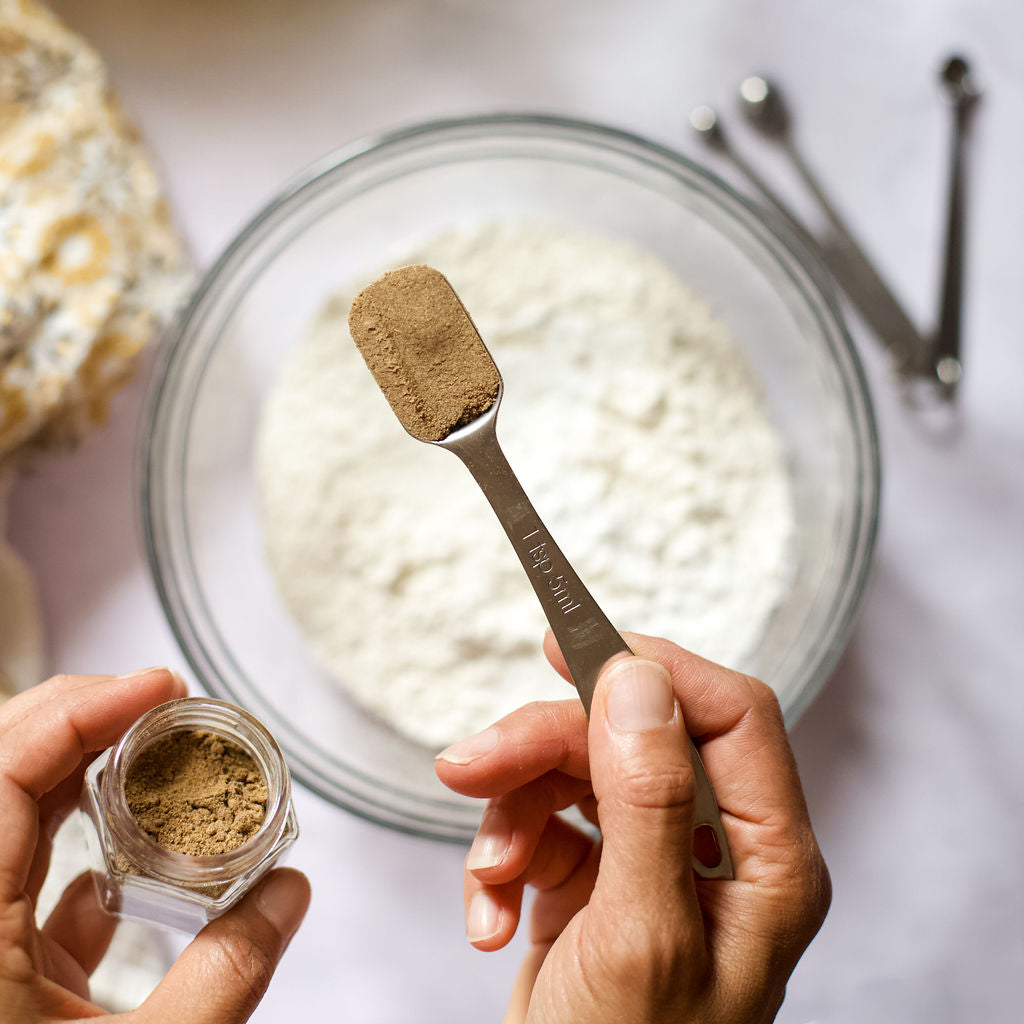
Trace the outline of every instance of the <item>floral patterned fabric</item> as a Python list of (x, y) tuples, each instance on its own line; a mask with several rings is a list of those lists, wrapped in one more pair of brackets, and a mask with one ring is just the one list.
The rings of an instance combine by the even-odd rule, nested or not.
[(99, 55), (34, 0), (0, 0), (0, 458), (29, 438), (45, 443), (75, 441), (91, 426), (104, 420), (110, 396), (128, 378), (134, 358), (180, 301), (189, 276), (182, 244), (171, 224), (159, 182), (136, 131), (122, 113)]

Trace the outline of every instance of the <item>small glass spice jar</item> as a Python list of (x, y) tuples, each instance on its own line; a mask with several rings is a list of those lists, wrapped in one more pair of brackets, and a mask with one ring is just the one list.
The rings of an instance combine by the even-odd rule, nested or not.
[[(180, 698), (160, 705), (141, 717), (118, 741), (91, 764), (85, 776), (80, 806), (92, 827), (87, 829), (95, 882), (101, 904), (108, 912), (193, 932), (230, 908), (255, 885), (299, 835), (292, 799), (290, 773), (279, 746), (263, 724), (242, 708), (208, 697)], [(230, 852), (207, 856), (182, 853), (163, 848), (140, 827), (128, 805), (124, 785), (133, 761), (144, 749), (168, 734), (190, 730), (212, 733), (238, 745), (253, 758), (265, 781), (268, 797), (263, 823), (252, 837)]]

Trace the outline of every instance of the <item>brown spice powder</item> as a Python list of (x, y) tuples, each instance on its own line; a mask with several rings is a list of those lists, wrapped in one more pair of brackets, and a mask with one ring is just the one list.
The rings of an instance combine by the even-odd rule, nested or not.
[(268, 795), (266, 783), (253, 757), (235, 743), (213, 733), (195, 730), (182, 730), (162, 737), (143, 749), (128, 768), (124, 788), (128, 806), (140, 827), (163, 848), (189, 855), (206, 856), (222, 854), (237, 848), (254, 836), (264, 822)]
[(446, 278), (438, 271), (422, 264), (390, 271), (357, 295), (349, 312), (349, 326), (356, 345), (400, 422), (410, 434), (422, 441), (440, 441), (490, 408), (497, 399), (501, 378), (470, 317)]

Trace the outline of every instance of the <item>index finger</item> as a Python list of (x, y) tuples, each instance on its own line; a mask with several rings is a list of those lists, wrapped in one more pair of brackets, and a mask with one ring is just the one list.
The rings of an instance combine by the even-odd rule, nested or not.
[[(706, 660), (667, 640), (625, 632), (624, 637), (635, 654), (666, 666), (690, 735), (698, 741), (702, 758), (722, 811), (746, 823), (778, 826), (780, 836), (789, 828), (810, 826), (807, 810), (777, 700), (766, 684)], [(502, 719), (483, 734), (441, 752), (436, 772), (450, 788), (471, 796), (498, 796), (556, 769), (577, 777), (589, 777), (586, 718), (579, 700), (525, 706)], [(569, 674), (551, 633), (545, 638), (545, 652), (554, 667), (568, 680)], [(467, 748), (474, 753), (468, 760), (460, 752)], [(488, 743), (479, 742), (489, 733)]]
[(450, 788), (471, 797), (494, 797), (506, 794), (550, 772), (557, 772), (578, 779), (590, 779), (587, 739), (587, 718), (580, 700), (554, 702), (533, 702), (517, 709), (484, 731), (448, 747), (437, 756), (434, 769), (441, 781)]
[(24, 889), (38, 837), (38, 800), (72, 773), (87, 754), (104, 749), (116, 741), (142, 714), (159, 704), (184, 694), (184, 682), (167, 668), (156, 668), (125, 676), (59, 676), (8, 701), (0, 711), (0, 804), (4, 809), (4, 820), (0, 835), (0, 898), (16, 898)]
[[(451, 746), (438, 755), (436, 770), (442, 781), (453, 790), (478, 798), (502, 795), (554, 770), (579, 778), (589, 778), (588, 723), (581, 702), (575, 699), (557, 702), (535, 702), (517, 709), (483, 732)], [(753, 680), (708, 661), (667, 641), (630, 633), (621, 634), (637, 656), (659, 662), (669, 670), (673, 686), (684, 713), (688, 733), (696, 739), (728, 733), (747, 714), (756, 697)], [(544, 652), (552, 666), (569, 682), (572, 678), (550, 629), (544, 638)]]

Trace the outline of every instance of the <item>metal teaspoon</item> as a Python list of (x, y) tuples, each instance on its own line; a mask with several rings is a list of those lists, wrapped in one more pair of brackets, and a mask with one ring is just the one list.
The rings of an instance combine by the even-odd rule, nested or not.
[[(353, 304), (353, 312), (360, 303), (377, 312), (376, 322), (362, 324), (350, 313), (352, 335), (398, 418), (412, 437), (441, 447), (457, 455), (475, 479), (502, 526), (529, 579), (562, 652), (574, 684), (589, 716), (595, 684), (602, 668), (614, 655), (633, 653), (586, 588), (540, 518), (505, 457), (497, 438), (496, 421), (504, 387), (500, 374), (463, 305), (443, 275), (421, 265), (392, 271), (362, 291)], [(410, 381), (406, 349), (405, 338), (381, 357), (381, 337), (388, 332), (388, 317), (402, 318), (405, 323), (429, 324), (431, 310), (427, 306), (444, 307), (442, 337), (458, 332), (463, 339), (470, 337), (474, 355), (487, 357), (497, 382), (497, 394), (487, 408), (443, 437), (434, 438), (410, 423), (410, 409), (431, 402), (430, 373)], [(705, 863), (694, 854), (692, 868), (703, 879), (733, 879), (731, 854), (714, 792), (694, 743), (687, 740), (696, 781), (695, 835), (712, 830), (717, 847), (717, 862)], [(435, 368), (444, 363), (444, 352), (435, 348), (425, 365)], [(424, 286), (431, 293), (424, 299)]]

